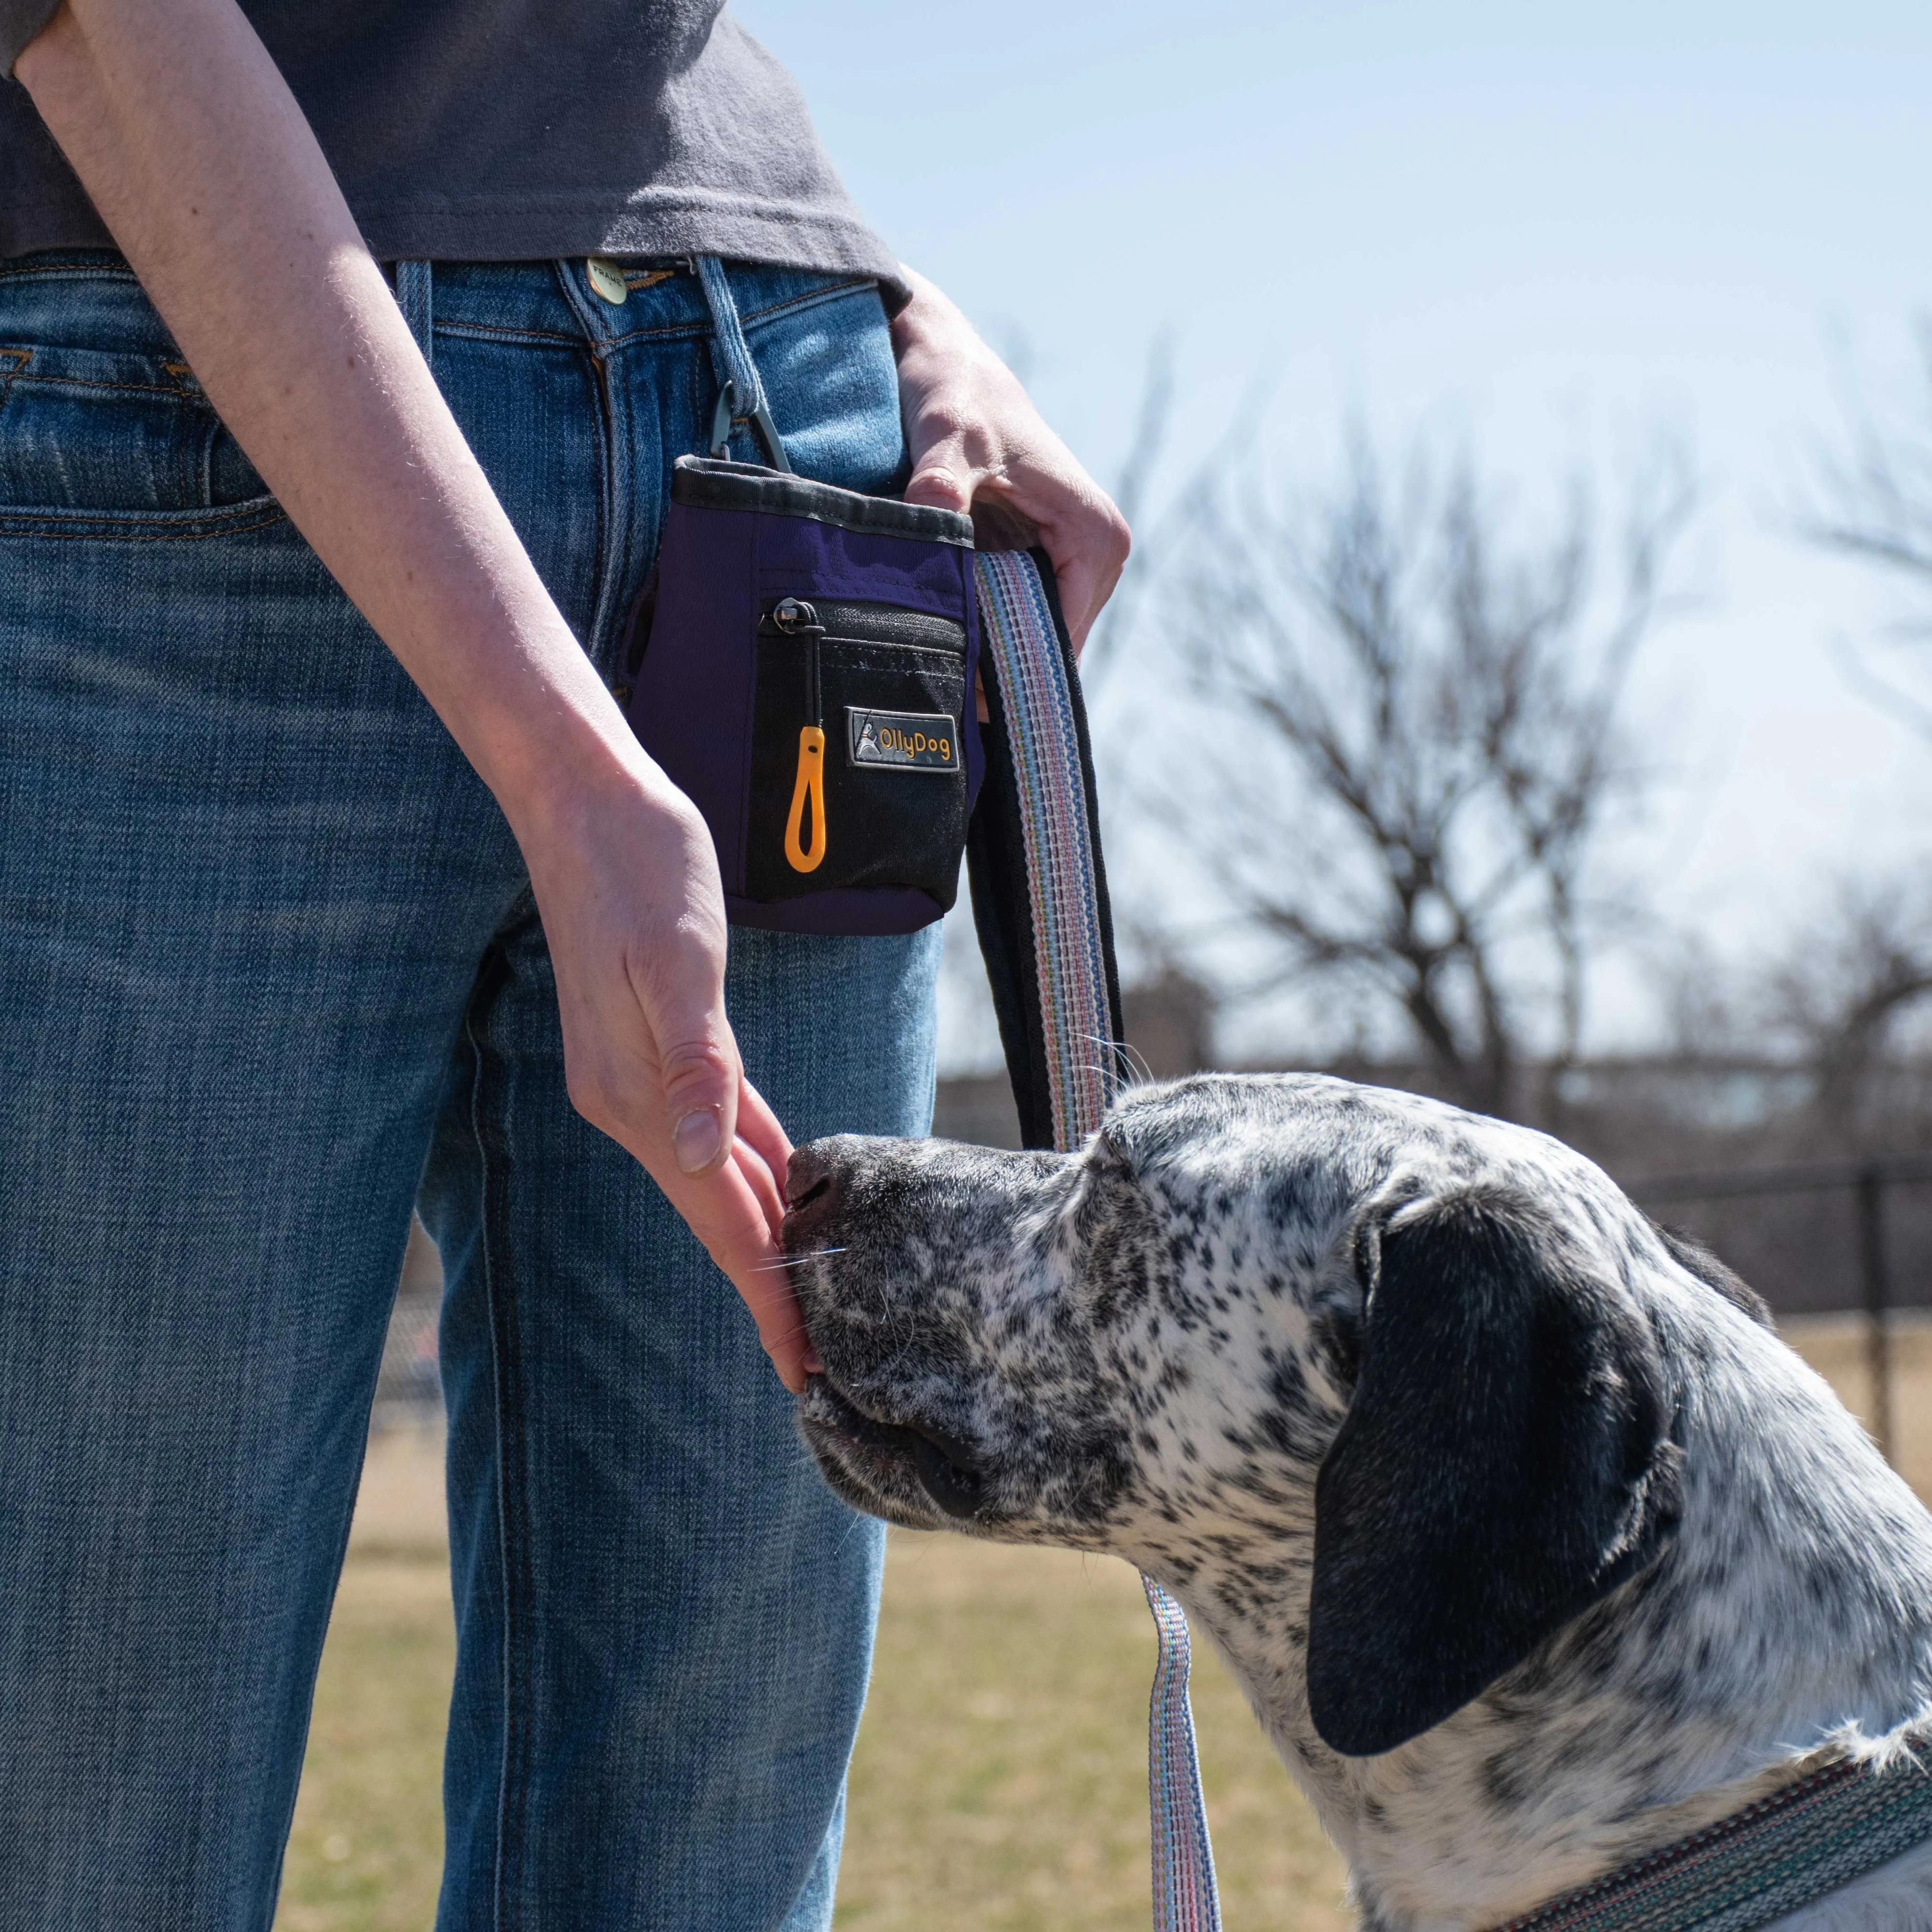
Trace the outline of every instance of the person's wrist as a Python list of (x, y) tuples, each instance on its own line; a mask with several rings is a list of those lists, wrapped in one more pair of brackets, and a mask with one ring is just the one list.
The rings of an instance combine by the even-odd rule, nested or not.
[(672, 789), (637, 740), (592, 665), (559, 620), (557, 637), (517, 638), (494, 652), (482, 647), (474, 652), (475, 674), (438, 706), (473, 767), (494, 795), (521, 839), (538, 835), (626, 793)]
[[(678, 822), (696, 818), (693, 808), (624, 727), (620, 737), (602, 728), (596, 719), (556, 720), (540, 745), (524, 748), (515, 759), (516, 776), (497, 792), (499, 800), (534, 868), (554, 854), (576, 852), (599, 828), (637, 822), (639, 812)], [(695, 834), (689, 824), (682, 824), (687, 839)]]
[(894, 352), (903, 377), (913, 373), (924, 379), (950, 375), (955, 378), (966, 368), (984, 361), (998, 361), (963, 313), (939, 289), (912, 270), (903, 270), (913, 291), (912, 298), (891, 321), (891, 334)]

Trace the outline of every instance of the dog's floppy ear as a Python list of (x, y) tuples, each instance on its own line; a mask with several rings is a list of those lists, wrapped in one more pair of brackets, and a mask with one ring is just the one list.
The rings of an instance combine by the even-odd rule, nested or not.
[(1390, 1750), (1447, 1718), (1582, 1610), (1648, 1563), (1677, 1525), (1681, 1462), (1654, 1336), (1624, 1289), (1576, 1262), (1546, 1216), (1519, 1196), (1473, 1190), (1405, 1205), (1357, 1237), (1357, 1264), (1366, 1293), (1357, 1382), (1350, 1408), (1318, 1474), (1308, 1666), (1311, 1712), (1318, 1732), (1336, 1751), (1358, 1756)]

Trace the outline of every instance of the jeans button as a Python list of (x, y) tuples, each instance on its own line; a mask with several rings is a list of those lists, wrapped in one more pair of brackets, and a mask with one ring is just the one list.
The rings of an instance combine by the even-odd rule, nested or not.
[(629, 292), (624, 276), (616, 264), (602, 258), (587, 258), (585, 265), (587, 277), (593, 289), (599, 296), (613, 305), (621, 305), (626, 301)]

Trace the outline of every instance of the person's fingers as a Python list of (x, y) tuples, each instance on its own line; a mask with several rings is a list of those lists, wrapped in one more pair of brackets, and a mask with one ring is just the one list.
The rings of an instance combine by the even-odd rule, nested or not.
[(737, 1131), (740, 1142), (756, 1154), (772, 1184), (772, 1232), (776, 1238), (784, 1210), (784, 1184), (792, 1146), (780, 1123), (762, 1095), (749, 1080), (741, 1078)]
[(906, 502), (963, 512), (969, 510), (986, 472), (969, 448), (968, 432), (957, 422), (943, 419), (913, 424), (910, 436), (911, 473), (903, 496)]
[(1089, 634), (1119, 582), (1122, 571), (1089, 545), (1071, 544), (1048, 537), (1044, 545), (1053, 562), (1063, 614), (1076, 657), (1081, 653)]
[(980, 549), (1003, 550), (1030, 549), (1041, 542), (1041, 532), (1039, 525), (1005, 494), (1000, 483), (986, 477), (979, 483), (971, 508), (976, 546)]
[(946, 456), (932, 457), (914, 472), (906, 486), (904, 499), (907, 502), (963, 512), (969, 511), (978, 478), (976, 472)]
[(1050, 533), (1044, 546), (1053, 562), (1062, 610), (1076, 657), (1083, 651), (1086, 638), (1112, 585), (1101, 590), (1101, 572), (1086, 550), (1067, 544), (1063, 536), (1056, 542)]
[[(738, 1150), (760, 1157), (756, 1164), (771, 1184), (771, 1193), (765, 1209), (771, 1216), (771, 1238), (779, 1241), (784, 1228), (784, 1175), (792, 1162), (792, 1142), (756, 1088), (747, 1080), (738, 1090)], [(801, 1363), (808, 1374), (816, 1374), (825, 1366), (806, 1334)]]
[[(738, 1137), (736, 1157), (765, 1199), (774, 1242), (780, 1240), (785, 1208), (785, 1180), (792, 1149), (784, 1130), (759, 1091), (747, 1080), (741, 1087)], [(801, 1366), (807, 1372), (819, 1372), (824, 1366), (806, 1336), (804, 1340)], [(771, 1190), (764, 1196), (761, 1178)]]
[(1128, 526), (1111, 500), (1083, 476), (1071, 479), (1055, 472), (1020, 477), (1015, 492), (1023, 507), (1038, 504), (1041, 542), (1053, 563), (1062, 608), (1076, 655), (1120, 579), (1132, 544)]
[(765, 1210), (740, 1160), (733, 1157), (717, 1172), (678, 1180), (668, 1190), (674, 1204), (738, 1291), (756, 1324), (761, 1344), (787, 1388), (797, 1394), (804, 1385), (806, 1348), (803, 1322), (783, 1257), (777, 1250), (767, 1226)]
[[(753, 1190), (764, 1216), (768, 1234), (774, 1242), (779, 1240), (785, 1210), (782, 1184), (766, 1158), (741, 1134), (735, 1140), (732, 1158)], [(741, 1124), (745, 1117), (742, 1100), (740, 1111)]]
[(804, 1321), (788, 1271), (781, 1260), (765, 1264), (761, 1270), (735, 1282), (757, 1326), (760, 1342), (784, 1386), (795, 1395), (803, 1392), (808, 1373), (819, 1366), (807, 1340)]
[(1010, 448), (996, 470), (975, 460), (965, 432), (952, 430), (917, 452), (906, 500), (971, 513), (981, 548), (1022, 548), (1041, 544), (1053, 562), (1063, 614), (1077, 654), (1119, 580), (1131, 543), (1127, 525), (1113, 502), (1077, 470), (1069, 476), (1049, 452)]
[(635, 988), (655, 1046), (660, 1087), (674, 1159), (681, 1172), (696, 1176), (721, 1169), (730, 1156), (736, 1130), (741, 1068), (735, 1042), (723, 1007), (721, 976), (698, 949), (679, 946), (672, 957), (657, 958), (658, 976)]

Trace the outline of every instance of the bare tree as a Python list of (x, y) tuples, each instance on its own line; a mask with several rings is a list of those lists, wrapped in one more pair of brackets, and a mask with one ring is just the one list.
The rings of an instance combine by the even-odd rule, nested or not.
[(1216, 515), (1218, 480), (1243, 464), (1257, 435), (1273, 380), (1266, 369), (1256, 372), (1215, 445), (1155, 509), (1151, 502), (1156, 482), (1167, 467), (1175, 400), (1176, 337), (1164, 329), (1150, 340), (1132, 437), (1113, 485), (1113, 498), (1134, 532), (1133, 552), (1118, 588), (1090, 632), (1081, 661), (1081, 676), (1090, 697), (1098, 691), (1127, 653), (1149, 601), (1173, 574), (1174, 561), (1194, 546), (1198, 527)]
[[(1199, 685), (1219, 720), (1211, 803), (1197, 801), (1191, 830), (1242, 914), (1284, 949), (1281, 973), (1320, 991), (1399, 1016), (1450, 1094), (1483, 1111), (1549, 1114), (1583, 1038), (1589, 946), (1618, 916), (1592, 874), (1606, 831), (1641, 801), (1657, 767), (1636, 755), (1621, 716), (1631, 663), (1663, 610), (1665, 562), (1691, 514), (1693, 494), (1682, 458), (1663, 450), (1633, 496), (1609, 572), (1599, 567), (1605, 542), (1585, 493), (1576, 490), (1555, 535), (1516, 539), (1466, 464), (1440, 472), (1419, 459), (1396, 488), (1359, 437), (1339, 489), (1309, 513), (1236, 502), (1212, 521), (1218, 536), (1167, 602)], [(1544, 1070), (1537, 1090), (1522, 1090), (1532, 1060)]]
[(1148, 491), (1165, 457), (1175, 387), (1176, 337), (1170, 329), (1158, 332), (1149, 344), (1134, 433), (1113, 484), (1113, 498), (1134, 534), (1134, 552), (1113, 596), (1101, 614), (1086, 641), (1081, 666), (1083, 680), (1092, 690), (1110, 670), (1119, 653), (1117, 643), (1131, 632), (1145, 586), (1152, 574), (1158, 548), (1153, 534), (1143, 526)]
[(1900, 1062), (1903, 1030), (1932, 991), (1932, 881), (1914, 876), (1876, 880), (1843, 879), (1835, 884), (1825, 908), (1807, 920), (1765, 977), (1764, 1009), (1769, 1036), (1782, 1042), (1812, 1077), (1808, 1131), (1834, 1149), (1860, 1150), (1897, 1138), (1900, 1126), (1882, 1091), (1884, 1073)]
[[(1904, 1071), (1905, 1033), (1932, 994), (1932, 876), (1923, 868), (1885, 879), (1841, 878), (1825, 909), (1807, 920), (1765, 976), (1766, 1022), (1813, 1076), (1810, 1128), (1834, 1146), (1860, 1148), (1897, 1139), (1907, 1124), (1887, 1094), (1887, 1076)], [(1820, 459), (1816, 508), (1800, 522), (1813, 542), (1870, 567), (1904, 595), (1901, 616), (1875, 640), (1839, 644), (1840, 662), (1863, 694), (1924, 736), (1932, 740), (1932, 657), (1924, 648), (1932, 639), (1932, 315), (1918, 319), (1919, 396), (1916, 413), (1884, 423), (1864, 401), (1851, 404), (1841, 446)]]
[(1910, 686), (1926, 681), (1924, 646), (1932, 636), (1932, 316), (1921, 318), (1916, 327), (1923, 386), (1919, 418), (1894, 428), (1883, 426), (1862, 402), (1850, 406), (1843, 444), (1819, 460), (1816, 507), (1799, 518), (1801, 530), (1813, 542), (1876, 569), (1906, 595), (1909, 610), (1885, 639), (1888, 662), (1881, 668), (1871, 648), (1845, 641), (1838, 652), (1846, 673), (1865, 694), (1926, 736), (1932, 737), (1932, 702)]

